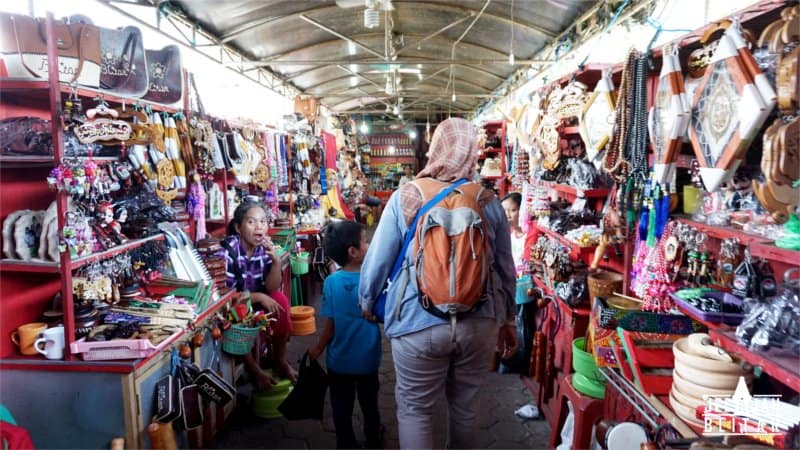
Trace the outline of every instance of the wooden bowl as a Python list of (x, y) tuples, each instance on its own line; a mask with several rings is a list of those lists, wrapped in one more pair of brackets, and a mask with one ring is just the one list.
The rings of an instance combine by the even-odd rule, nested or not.
[(730, 362), (721, 361), (697, 355), (697, 352), (692, 352), (689, 346), (689, 340), (686, 338), (682, 338), (673, 343), (673, 353), (675, 357), (675, 367), (681, 367), (685, 366), (704, 371), (727, 374), (744, 374), (746, 371), (738, 361)]
[(696, 418), (695, 412), (695, 408), (694, 408), (679, 402), (671, 392), (669, 397), (670, 405), (675, 413), (683, 420), (687, 422), (688, 424), (703, 427), (704, 423)]
[(701, 398), (705, 395), (720, 396), (732, 395), (735, 389), (717, 389), (698, 385), (683, 378), (683, 377), (677, 370), (673, 370), (673, 387), (677, 387), (682, 393), (690, 397)]
[(680, 402), (685, 405), (693, 407), (704, 405), (706, 404), (705, 400), (701, 398), (695, 397), (690, 396), (681, 392), (673, 383), (670, 393), (672, 395)]
[[(748, 377), (743, 372), (733, 373), (728, 373), (705, 371), (689, 366), (677, 364), (674, 372), (678, 372), (683, 379), (692, 383), (700, 387), (704, 387), (722, 390), (735, 390), (739, 379), (742, 376)], [(752, 375), (749, 376), (752, 380)]]

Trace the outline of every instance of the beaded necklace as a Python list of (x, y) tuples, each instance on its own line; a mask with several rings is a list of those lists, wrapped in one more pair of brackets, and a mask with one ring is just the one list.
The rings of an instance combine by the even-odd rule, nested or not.
[(631, 98), (631, 94), (632, 80), (634, 64), (637, 53), (635, 49), (631, 49), (626, 58), (622, 72), (618, 98), (615, 110), (616, 121), (612, 138), (609, 144), (603, 160), (602, 168), (619, 183), (623, 182), (626, 177), (626, 168), (623, 163), (623, 151), (628, 133), (628, 123), (630, 119), (630, 109), (629, 102)]

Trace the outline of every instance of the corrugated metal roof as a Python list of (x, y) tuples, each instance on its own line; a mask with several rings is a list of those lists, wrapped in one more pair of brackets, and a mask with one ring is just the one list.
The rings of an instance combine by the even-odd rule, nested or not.
[[(526, 60), (531, 58), (597, 2), (584, 0), (504, 0), (429, 1), (397, 0), (389, 1), (393, 8), (388, 22), (384, 11), (380, 11), (380, 26), (368, 30), (364, 24), (364, 11), (370, 2), (379, 10), (388, 0), (293, 1), (267, 0), (182, 0), (171, 2), (203, 28), (286, 79), (305, 92), (320, 97), (322, 103), (336, 111), (383, 111), (403, 97), (402, 110), (439, 112), (452, 110), (473, 110)], [(400, 91), (389, 97), (385, 91), (388, 76), (394, 82), (394, 68), (401, 85)], [(513, 22), (513, 49), (518, 65), (513, 67), (508, 62)], [(454, 90), (457, 97), (455, 102), (450, 101)], [(386, 36), (387, 22), (390, 32), (388, 42)]]

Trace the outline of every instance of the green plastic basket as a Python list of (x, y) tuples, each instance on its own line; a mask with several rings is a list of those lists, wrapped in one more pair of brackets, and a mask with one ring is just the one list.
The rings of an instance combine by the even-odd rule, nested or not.
[(271, 234), (271, 238), (274, 243), (281, 246), (281, 248), (287, 251), (291, 251), (295, 248), (296, 238), (296, 231), (293, 229), (280, 229)]
[(292, 274), (297, 275), (303, 275), (309, 272), (309, 252), (300, 252), (291, 256), (291, 266)]
[(230, 354), (237, 355), (244, 355), (250, 352), (258, 335), (259, 329), (258, 327), (252, 328), (239, 325), (233, 325), (228, 330), (223, 331), (223, 337), (222, 350)]

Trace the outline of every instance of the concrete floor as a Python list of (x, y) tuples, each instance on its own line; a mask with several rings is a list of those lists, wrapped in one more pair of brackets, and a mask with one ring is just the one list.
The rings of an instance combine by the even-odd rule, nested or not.
[[(514, 415), (514, 410), (534, 400), (517, 376), (488, 373), (481, 394), (481, 403), (478, 424), (480, 432), (473, 448), (516, 449), (546, 449), (550, 433), (549, 427), (543, 419), (523, 420)], [(216, 448), (225, 449), (324, 449), (335, 448), (335, 437), (329, 399), (326, 399), (325, 416), (322, 421), (289, 421), (285, 419), (261, 419), (252, 415), (246, 397), (240, 397), (239, 405), (228, 422), (227, 428), (219, 434), (216, 440)], [(381, 384), (379, 402), (382, 422), (386, 428), (386, 449), (399, 449), (397, 431), (396, 408), (394, 393), (395, 375), (391, 358), (391, 349), (389, 341), (384, 339), (380, 379)], [(293, 337), (289, 344), (290, 362), (296, 362), (310, 345), (316, 342), (317, 336)], [(445, 412), (443, 402), (435, 428), (436, 448), (445, 448)], [(361, 414), (356, 403), (354, 430), (363, 443), (361, 429)], [(319, 309), (319, 293), (311, 294), (310, 304)]]

